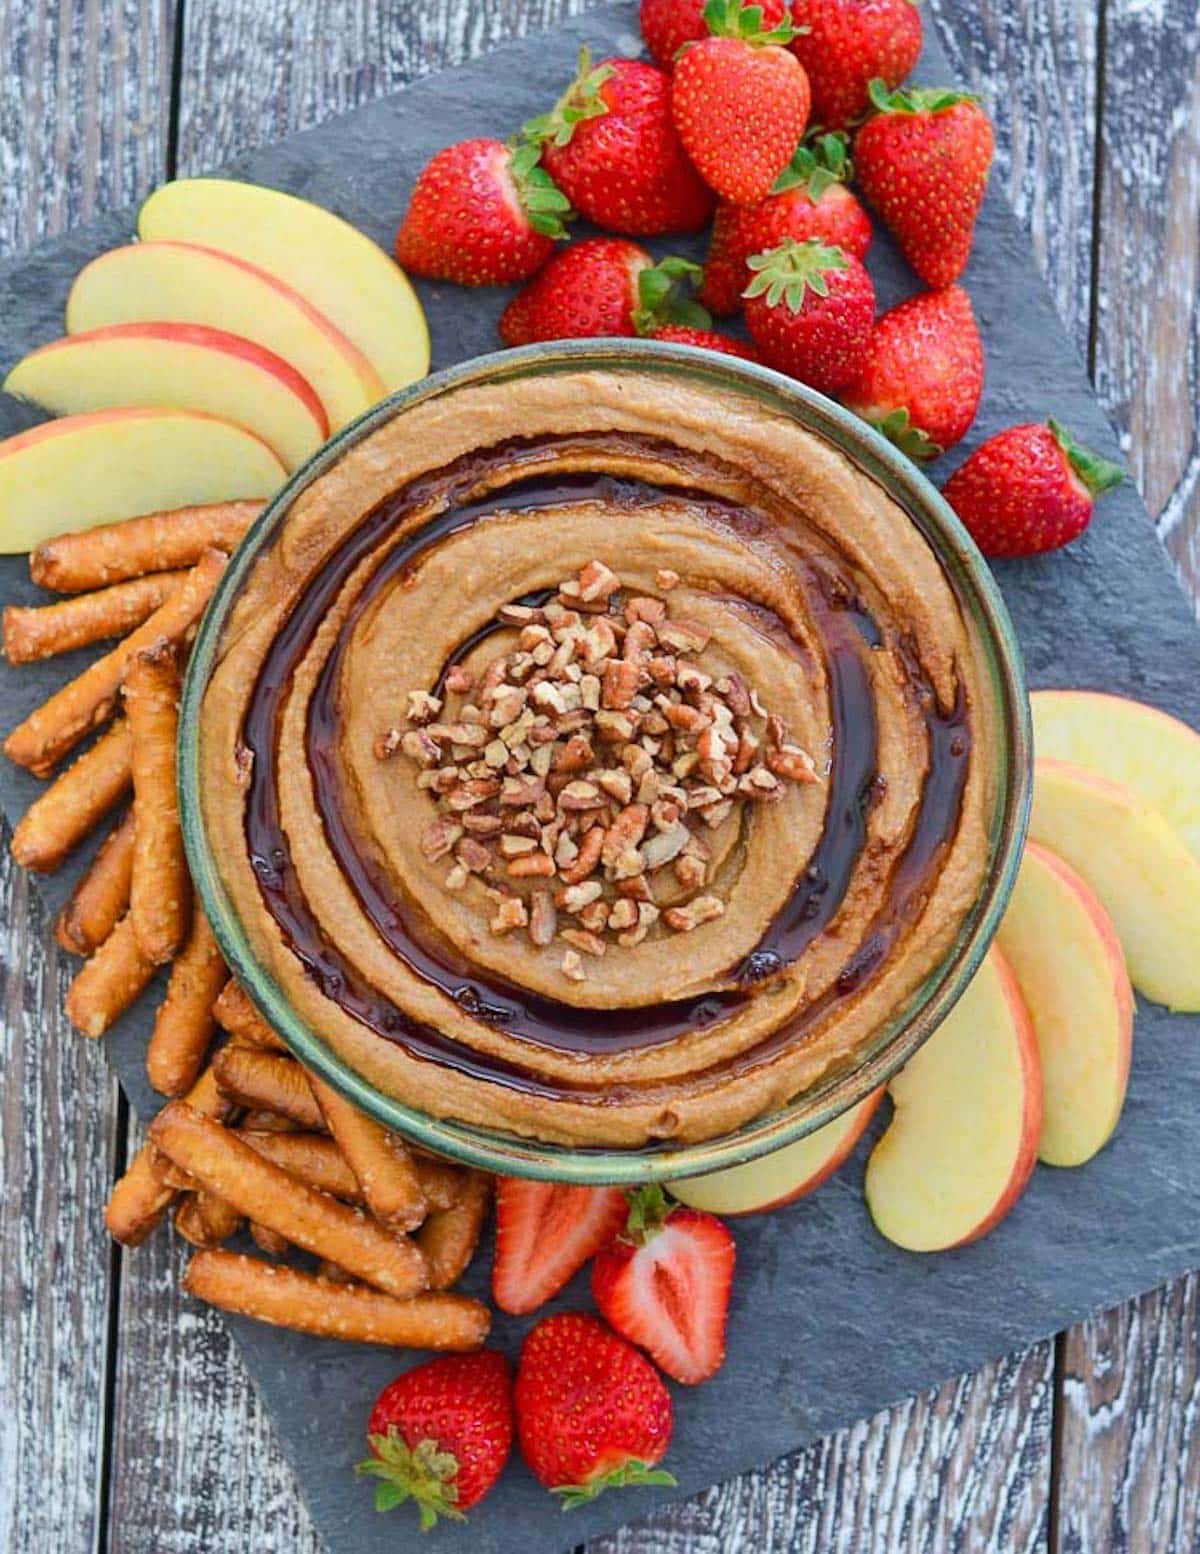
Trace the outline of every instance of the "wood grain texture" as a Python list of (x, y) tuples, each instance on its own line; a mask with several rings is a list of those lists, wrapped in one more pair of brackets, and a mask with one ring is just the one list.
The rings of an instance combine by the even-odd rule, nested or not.
[(1200, 47), (1195, 0), (1107, 0), (1101, 193), (1104, 220), (1098, 225), (1096, 383), (1104, 405), (1125, 436), (1131, 469), (1193, 601), (1200, 609)]
[(118, 1090), (98, 1044), (81, 1040), (67, 1025), (61, 1007), (70, 967), (53, 942), (45, 914), (11, 860), (7, 826), (0, 838), (0, 1156), (4, 1189), (0, 1196), (0, 1548), (8, 1550), (85, 1550), (92, 1547), (100, 1525), (97, 1489), (103, 1477), (110, 1254), (101, 1216), (112, 1174)]
[(174, 4), (167, 0), (0, 0), (0, 253), (85, 220), (99, 210), (120, 208), (142, 196), (162, 175), (167, 134)]
[(930, 1554), (962, 1550), (993, 1550), (1016, 1554), (1046, 1549), (1054, 1368), (1053, 1345), (1044, 1344), (882, 1413), (778, 1463), (711, 1490), (672, 1513), (655, 1516), (587, 1546), (587, 1554), (720, 1554), (733, 1550), (787, 1550), (789, 1554)]
[(1200, 1548), (1200, 1430), (1200, 1276), (1193, 1276), (1091, 1320), (1068, 1334), (1064, 1346), (1063, 1406), (1059, 1461), (1062, 1487), (1059, 1498), (1058, 1547), (1062, 1554), (1163, 1554)]

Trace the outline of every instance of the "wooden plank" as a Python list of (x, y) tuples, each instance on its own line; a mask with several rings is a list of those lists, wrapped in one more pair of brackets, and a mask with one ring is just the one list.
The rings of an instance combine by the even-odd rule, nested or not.
[(89, 1550), (100, 1532), (97, 1488), (103, 1477), (110, 1254), (101, 1218), (112, 1175), (118, 1097), (100, 1047), (75, 1035), (61, 1012), (68, 971), (26, 877), (11, 863), (7, 826), (0, 838), (0, 1103), (0, 1248), (0, 1548), (15, 1550)]
[(1200, 49), (1194, 0), (1108, 0), (1103, 114), (1105, 127), (1101, 179), (1103, 220), (1099, 223), (1096, 382), (1107, 411), (1127, 438), (1131, 469), (1193, 601), (1200, 605)]
[[(1098, 228), (1095, 375), (1102, 399), (1124, 435), (1133, 473), (1193, 601), (1200, 604), (1200, 422), (1197, 345), (1200, 335), (1200, 48), (1196, 35), (1194, 0), (1107, 0), (1100, 217)], [(1066, 1336), (1059, 1436), (1058, 1546), (1078, 1554), (1115, 1550), (1165, 1554), (1200, 1546), (1200, 1364), (1200, 1281), (1194, 1276), (1084, 1324)]]
[[(112, 1258), (100, 1217), (111, 1181), (119, 1115), (117, 1090), (99, 1046), (77, 1038), (61, 1014), (68, 971), (26, 878), (11, 867), (7, 827), (0, 839), (0, 986), (2, 993), (0, 1132), (0, 1247), (0, 1548), (31, 1550), (92, 1548), (102, 1537), (108, 1315)], [(161, 176), (165, 161), (171, 9), (157, 0), (0, 0), (0, 253), (19, 249), (105, 208), (131, 202)]]
[(0, 0), (0, 253), (85, 220), (98, 211), (119, 208), (136, 200), (161, 178), (164, 165), (171, 65), (173, 5), (165, 0)]

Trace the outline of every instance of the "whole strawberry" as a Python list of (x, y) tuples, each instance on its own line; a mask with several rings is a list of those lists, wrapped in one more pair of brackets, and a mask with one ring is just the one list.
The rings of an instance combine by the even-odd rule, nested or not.
[(578, 212), (597, 225), (618, 232), (639, 235), (697, 231), (707, 223), (713, 208), (713, 195), (689, 161), (671, 117), (671, 78), (653, 66), (636, 60), (610, 59), (593, 68), (587, 50), (581, 51), (576, 78), (550, 113), (525, 124), (523, 133), (542, 146), (541, 163)]
[[(661, 68), (668, 71), (673, 70), (679, 50), (686, 44), (699, 41), (709, 34), (703, 15), (706, 0), (641, 0), (640, 22), (643, 38), (652, 57)], [(762, 12), (762, 23), (768, 30), (777, 27), (788, 18), (788, 0), (742, 0), (743, 8), (756, 3)]]
[(746, 343), (713, 330), (694, 328), (682, 325), (665, 325), (647, 332), (651, 338), (681, 344), (690, 345), (747, 360), (756, 362), (760, 360), (759, 353)]
[(629, 1217), (621, 1233), (595, 1257), (592, 1269), (592, 1293), (599, 1311), (619, 1334), (645, 1349), (666, 1373), (682, 1383), (697, 1383), (712, 1377), (724, 1362), (726, 1321), (736, 1254), (734, 1241), (726, 1226), (713, 1215), (670, 1203), (660, 1187), (645, 1187), (630, 1195)]
[(994, 146), (992, 124), (972, 96), (940, 89), (887, 93), (881, 82), (871, 82), (871, 99), (879, 111), (859, 130), (854, 149), (858, 185), (896, 239), (908, 263), (928, 286), (938, 288), (952, 284), (964, 270), (972, 247), (976, 219), (984, 197)]
[(617, 238), (590, 238), (573, 245), (558, 254), (507, 306), (499, 322), (499, 334), (508, 346), (552, 339), (635, 335), (638, 331), (638, 310), (645, 310), (659, 322), (708, 323), (707, 314), (694, 315), (683, 298), (675, 300), (678, 289), (699, 278), (700, 266), (680, 258), (666, 258), (655, 265), (649, 254), (633, 241)]
[(1123, 470), (1080, 446), (1060, 424), (1051, 419), (1047, 424), (1018, 425), (994, 435), (974, 451), (946, 483), (941, 491), (986, 556), (1019, 558), (1055, 549), (1075, 539), (1089, 524), (1097, 495), (1123, 482)]
[(913, 69), (921, 52), (923, 24), (915, 0), (793, 0), (792, 15), (799, 32), (790, 46), (809, 74), (813, 118), (825, 128), (841, 128), (862, 117), (870, 106), (869, 83), (879, 78), (888, 90), (899, 86)]
[(699, 298), (714, 314), (725, 315), (740, 311), (743, 293), (752, 276), (747, 264), (750, 255), (774, 247), (789, 237), (801, 240), (816, 238), (863, 260), (873, 237), (870, 219), (844, 181), (851, 175), (844, 136), (831, 134), (799, 147), (765, 199), (749, 206), (723, 201), (717, 207)]
[(412, 1499), (417, 1506), (422, 1531), (432, 1528), (439, 1517), (457, 1521), (494, 1486), (510, 1454), (513, 1435), (512, 1379), (508, 1360), (499, 1352), (483, 1351), (476, 1354), (445, 1356), (414, 1367), (382, 1389), (368, 1421), (367, 1438), (372, 1453), (355, 1471), (377, 1479), (376, 1508), (383, 1512)]
[(673, 1422), (671, 1397), (649, 1360), (591, 1315), (567, 1312), (542, 1319), (529, 1333), (522, 1348), (515, 1391), (518, 1439), (527, 1464), (541, 1483), (563, 1498), (564, 1509), (584, 1504), (608, 1488), (639, 1484), (674, 1484), (673, 1475), (657, 1467), (669, 1444)]
[(763, 27), (761, 10), (754, 6), (743, 9), (740, 0), (708, 0), (703, 13), (710, 35), (686, 48), (677, 63), (672, 84), (672, 113), (685, 149), (707, 183), (726, 199), (748, 204), (764, 198), (789, 161), (808, 121), (810, 98), (807, 76), (797, 60), (784, 46), (795, 32), (788, 21), (768, 30)]
[(754, 275), (745, 293), (745, 318), (748, 330), (767, 364), (829, 394), (840, 392), (861, 375), (872, 330), (875, 302), (873, 283), (860, 261), (838, 249), (812, 239), (801, 243), (790, 238), (773, 249), (751, 257), (748, 264)]
[(845, 403), (914, 459), (930, 460), (963, 438), (974, 420), (982, 393), (984, 366), (983, 348), (968, 295), (955, 285), (944, 290), (920, 293), (883, 314), (875, 323), (862, 376), (844, 395)]
[(420, 174), (395, 241), (395, 255), (402, 267), (419, 275), (471, 286), (515, 283), (531, 277), (548, 260), (558, 239), (567, 237), (565, 222), (571, 214), (569, 202), (538, 162), (538, 146), (526, 142), (515, 149), (495, 140), (477, 139), (456, 143), (437, 153)]

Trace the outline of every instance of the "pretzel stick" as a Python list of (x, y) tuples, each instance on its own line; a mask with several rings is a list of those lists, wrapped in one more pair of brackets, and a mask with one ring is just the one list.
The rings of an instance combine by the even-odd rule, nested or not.
[(280, 1326), (322, 1337), (416, 1349), (466, 1351), (478, 1349), (487, 1337), (491, 1314), (482, 1303), (458, 1294), (419, 1295), (400, 1300), (356, 1284), (338, 1283), (283, 1266), (224, 1251), (203, 1251), (192, 1257), (182, 1283), (185, 1290), (210, 1304)]
[(290, 1133), (303, 1131), (300, 1125), (292, 1119), (275, 1112), (263, 1109), (251, 1109), (244, 1114), (241, 1125), (243, 1129), (257, 1133)]
[(52, 872), (126, 792), (131, 782), (131, 736), (126, 720), (120, 718), (37, 798), (17, 824), (12, 837), (12, 854), (20, 866), (42, 872)]
[(190, 927), (192, 892), (185, 858), (176, 787), (176, 743), (181, 682), (174, 651), (168, 641), (162, 637), (127, 660), (124, 681), (124, 700), (132, 739), (131, 762), (134, 792), (135, 846), (129, 911), (142, 952), (156, 964), (165, 964), (179, 952)]
[(238, 1131), (240, 1137), (261, 1155), (311, 1187), (353, 1204), (361, 1205), (364, 1199), (358, 1181), (334, 1140), (323, 1134), (259, 1132), (249, 1130), (244, 1123)]
[(130, 914), (126, 913), (110, 934), (76, 975), (67, 993), (66, 1012), (71, 1022), (82, 1034), (95, 1038), (102, 1036), (119, 1016), (132, 1004), (151, 981), (157, 968), (142, 952), (135, 934)]
[(235, 548), (264, 504), (259, 502), (243, 501), (180, 509), (148, 515), (57, 537), (40, 544), (30, 556), (31, 580), (45, 588), (62, 593), (79, 593), (143, 575), (194, 565), (209, 547), (228, 552)]
[(187, 1194), (177, 1208), (174, 1221), (176, 1231), (197, 1248), (208, 1248), (220, 1245), (241, 1227), (242, 1215), (227, 1202), (202, 1189)]
[(441, 1159), (437, 1159), (413, 1151), (414, 1166), (425, 1198), (430, 1211), (445, 1209), (457, 1202), (462, 1192), (467, 1174), (464, 1169)]
[(284, 1115), (311, 1131), (325, 1132), (324, 1119), (314, 1097), (303, 1069), (291, 1058), (236, 1044), (224, 1046), (214, 1057), (213, 1065), (219, 1086), (230, 1098), (245, 1106), (270, 1110)]
[(154, 1089), (167, 1096), (182, 1096), (194, 1081), (205, 1060), (215, 1027), (212, 1011), (215, 995), (228, 976), (219, 948), (197, 899), (193, 905), (192, 925), (188, 940), (172, 967), (166, 996), (158, 1011), (146, 1055), (147, 1074)]
[(3, 652), (10, 663), (17, 664), (40, 660), (100, 641), (127, 635), (158, 609), (187, 575), (183, 570), (148, 575), (44, 606), (29, 608), (10, 606), (3, 611)]
[(43, 776), (92, 728), (106, 721), (115, 707), (124, 669), (129, 659), (161, 637), (174, 641), (184, 638), (202, 614), (227, 559), (221, 551), (209, 550), (159, 609), (118, 646), (98, 660), (46, 701), (9, 734), (2, 747), (11, 760)]
[(56, 941), (68, 952), (87, 957), (109, 936), (128, 907), (135, 832), (131, 810), (107, 836), (56, 920)]
[(455, 1206), (432, 1213), (415, 1237), (428, 1264), (431, 1290), (444, 1290), (453, 1286), (467, 1269), (476, 1248), (485, 1220), (491, 1193), (491, 1179), (481, 1173), (469, 1172), (461, 1198)]
[(251, 1237), (260, 1250), (269, 1256), (276, 1258), (286, 1255), (291, 1244), (286, 1238), (268, 1227), (252, 1222), (249, 1227)]
[(396, 1230), (411, 1230), (424, 1221), (427, 1205), (412, 1158), (402, 1140), (355, 1107), (316, 1075), (309, 1073), (308, 1078), (314, 1095), (327, 1124), (361, 1186), (367, 1204), (378, 1220)]
[(241, 985), (233, 978), (229, 978), (221, 990), (213, 1008), (213, 1014), (218, 1024), (231, 1035), (255, 1046), (284, 1053), (290, 1052), (287, 1046), (256, 1010)]
[(366, 1282), (401, 1298), (427, 1288), (428, 1274), (422, 1255), (411, 1240), (393, 1235), (364, 1214), (327, 1195), (314, 1191), (260, 1155), (233, 1133), (176, 1100), (149, 1125), (150, 1140), (208, 1190), (231, 1203), (250, 1220), (265, 1225), (316, 1256), (330, 1258)]
[(334, 1263), (327, 1259), (321, 1259), (317, 1267), (317, 1277), (322, 1280), (333, 1283), (354, 1285), (358, 1290), (363, 1288), (351, 1275)]
[[(158, 1224), (176, 1195), (176, 1188), (170, 1184), (168, 1173), (177, 1169), (151, 1143), (145, 1143), (115, 1185), (105, 1211), (105, 1222), (110, 1234), (119, 1242), (130, 1247), (140, 1244)], [(187, 1103), (194, 1111), (219, 1119), (228, 1115), (231, 1105), (218, 1089), (211, 1069), (205, 1069), (188, 1093)], [(194, 1185), (194, 1179), (188, 1177), (189, 1184)]]

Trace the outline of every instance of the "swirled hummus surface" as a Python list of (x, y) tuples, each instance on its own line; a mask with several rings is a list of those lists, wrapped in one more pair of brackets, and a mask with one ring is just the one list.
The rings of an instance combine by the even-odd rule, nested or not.
[(736, 389), (685, 376), (616, 369), (558, 371), (454, 389), (407, 409), (362, 440), (300, 494), (236, 598), (201, 710), (202, 800), (214, 857), (255, 953), (306, 1022), (373, 1085), (429, 1113), (555, 1142), (613, 1146), (711, 1138), (781, 1105), (860, 1052), (915, 994), (946, 953), (979, 895), (988, 867), (996, 709), (981, 650), (954, 586), (909, 515), (834, 446)]

